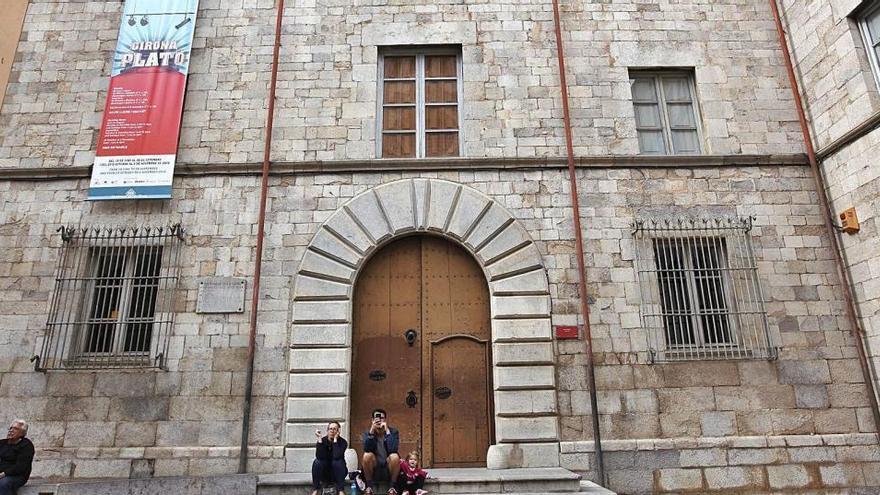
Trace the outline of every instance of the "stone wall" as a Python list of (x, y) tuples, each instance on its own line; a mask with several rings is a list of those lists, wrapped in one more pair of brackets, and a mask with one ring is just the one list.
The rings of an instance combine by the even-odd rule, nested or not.
[[(880, 96), (877, 79), (872, 72), (855, 17), (848, 17), (862, 2), (851, 0), (835, 2), (822, 0), (807, 2), (785, 1), (785, 14), (789, 27), (789, 39), (816, 145), (820, 150), (861, 124), (880, 110)], [(832, 211), (838, 214), (851, 207), (855, 208), (861, 224), (861, 231), (854, 235), (840, 235), (846, 263), (849, 269), (862, 325), (867, 335), (868, 350), (876, 370), (880, 368), (880, 288), (880, 243), (878, 239), (880, 170), (876, 165), (876, 158), (880, 145), (880, 133), (874, 130), (825, 158), (821, 164), (825, 178)]]
[[(286, 4), (272, 159), (283, 161), (375, 158), (377, 49), (383, 45), (452, 43), (462, 47), (464, 77), (463, 128), (464, 155), (470, 157), (563, 156), (565, 152), (550, 1), (409, 2), (390, 5), (340, 1), (296, 0)], [(764, 154), (801, 152), (802, 146), (768, 7), (763, 1), (720, 5), (708, 0), (689, 0), (685, 2), (641, 4), (562, 2), (576, 154), (586, 155), (633, 154), (638, 152), (628, 75), (629, 67), (689, 67), (694, 69), (706, 154)], [(48, 167), (92, 164), (121, 10), (121, 2), (33, 0), (30, 5), (5, 104), (0, 112), (0, 167)], [(274, 17), (273, 0), (250, 1), (202, 1), (195, 33), (180, 148), (180, 162), (222, 164), (261, 161)]]
[[(600, 419), (605, 440), (745, 437), (875, 432), (848, 330), (807, 168), (800, 166), (761, 167), (580, 169), (579, 174), (594, 338), (597, 354)], [(3, 416), (24, 416), (32, 421), (32, 436), (42, 448), (37, 473), (58, 476), (126, 476), (142, 458), (155, 459), (153, 474), (199, 474), (228, 472), (236, 467), (248, 314), (211, 316), (194, 314), (199, 276), (250, 276), (258, 194), (256, 177), (220, 176), (177, 179), (171, 202), (83, 203), (86, 181), (0, 182), (0, 281), (3, 291), (0, 313), (10, 316), (0, 350), (0, 396), (11, 398), (0, 406)], [(253, 472), (284, 471), (283, 446), (300, 442), (283, 434), (288, 381), (287, 352), (295, 276), (306, 248), (323, 222), (349, 199), (380, 184), (406, 177), (432, 177), (467, 184), (501, 204), (529, 232), (548, 272), (552, 324), (577, 324), (578, 305), (573, 236), (564, 169), (404, 172), (376, 172), (272, 177), (270, 185), (252, 434)], [(181, 257), (181, 292), (167, 372), (35, 373), (28, 358), (39, 350), (60, 242), (55, 230), (62, 224), (181, 222), (189, 233)], [(780, 347), (778, 361), (709, 362), (649, 364), (646, 335), (639, 323), (639, 292), (634, 269), (631, 224), (636, 217), (678, 214), (755, 216), (754, 240), (773, 342)], [(560, 438), (567, 443), (591, 439), (588, 388), (585, 377), (584, 341), (555, 341)], [(587, 473), (589, 464), (568, 466)]]

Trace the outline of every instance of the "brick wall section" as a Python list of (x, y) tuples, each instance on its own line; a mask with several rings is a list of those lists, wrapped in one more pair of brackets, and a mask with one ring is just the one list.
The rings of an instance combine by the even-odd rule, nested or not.
[[(602, 427), (606, 439), (762, 436), (873, 432), (853, 347), (834, 287), (833, 271), (807, 169), (800, 167), (753, 167), (717, 169), (593, 169), (580, 171), (590, 289), (593, 298), (593, 328), (599, 363), (597, 376)], [(38, 445), (58, 452), (41, 456), (39, 473), (67, 476), (116, 475), (129, 468), (131, 457), (156, 456), (156, 474), (193, 474), (227, 472), (235, 467), (245, 363), (247, 315), (196, 315), (194, 311), (199, 276), (250, 276), (252, 268), (252, 225), (256, 218), (259, 180), (255, 177), (207, 177), (177, 180), (173, 200), (166, 203), (83, 203), (85, 182), (0, 183), (0, 254), (1, 314), (10, 315), (0, 350), (0, 396), (15, 398), (0, 405), (2, 416), (27, 416)], [(34, 373), (27, 359), (37, 350), (43, 330), (59, 242), (55, 229), (65, 223), (162, 223), (180, 220), (190, 234), (181, 256), (181, 293), (167, 372), (127, 373)], [(639, 303), (629, 226), (635, 216), (707, 212), (756, 216), (753, 235), (774, 343), (782, 346), (778, 361), (706, 362), (651, 365), (638, 319)], [(414, 174), (366, 173), (274, 177), (271, 182), (258, 347), (252, 439), (258, 458), (252, 469), (263, 472), (283, 471), (283, 399), (287, 380), (286, 353), (293, 278), (305, 249), (321, 222), (350, 198), (378, 184)], [(565, 173), (559, 169), (526, 171), (462, 171), (419, 174), (469, 184), (502, 204), (526, 227), (538, 246), (548, 270), (554, 324), (575, 324), (578, 310), (575, 263)], [(589, 400), (584, 372), (584, 343), (580, 340), (556, 343), (560, 419), (563, 441), (582, 441), (590, 438)], [(107, 462), (106, 470), (95, 463), (95, 455)]]
[[(565, 155), (550, 1), (476, 1), (464, 3), (408, 2), (404, 5), (356, 5), (342, 1), (297, 0), (289, 2), (285, 17), (273, 160), (360, 159), (375, 157), (377, 47), (382, 45), (440, 43), (461, 44), (464, 63), (463, 141), (465, 157)], [(768, 8), (762, 1), (722, 5), (708, 0), (689, 0), (683, 3), (568, 3), (562, 4), (576, 154), (588, 155), (638, 153), (627, 68), (685, 66), (694, 68), (707, 154), (800, 152), (802, 148)], [(110, 61), (115, 48), (121, 3), (98, 0), (71, 2), (36, 0), (30, 4), (6, 102), (0, 112), (0, 167), (48, 167), (91, 164), (105, 99)], [(273, 0), (203, 0), (196, 29), (179, 156), (181, 163), (260, 162), (274, 24)]]
[[(804, 2), (785, 0), (784, 4), (790, 43), (817, 148), (821, 148), (852, 129), (880, 110), (880, 97), (875, 76), (871, 70), (856, 20), (847, 17), (861, 2), (854, 0), (834, 2), (823, 0)], [(880, 133), (874, 131), (823, 160), (822, 167), (833, 212), (838, 213), (855, 206), (862, 230), (856, 235), (842, 235), (841, 240), (850, 272), (862, 325), (868, 336), (869, 351), (876, 370), (880, 365), (880, 293), (877, 289), (880, 284), (880, 242), (878, 238), (878, 188), (880, 184), (880, 170), (876, 165), (876, 157), (880, 147)]]

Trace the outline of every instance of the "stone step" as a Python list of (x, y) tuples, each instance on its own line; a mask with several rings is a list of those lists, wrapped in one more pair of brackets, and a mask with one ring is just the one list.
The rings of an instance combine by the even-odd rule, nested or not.
[[(522, 493), (535, 494), (542, 493), (578, 493), (581, 488), (580, 476), (563, 468), (537, 468), (494, 470), (482, 468), (429, 469), (430, 477), (426, 483), (426, 489), (433, 494), (454, 494), (459, 495), (495, 493), (513, 494)], [(258, 480), (258, 495), (307, 495), (311, 493), (310, 484), (310, 473), (285, 473), (260, 476)], [(378, 484), (376, 494), (384, 494), (387, 488), (387, 484)]]
[(616, 493), (608, 489), (587, 480), (581, 480), (580, 485), (580, 489), (579, 493), (584, 493), (598, 495), (616, 495)]

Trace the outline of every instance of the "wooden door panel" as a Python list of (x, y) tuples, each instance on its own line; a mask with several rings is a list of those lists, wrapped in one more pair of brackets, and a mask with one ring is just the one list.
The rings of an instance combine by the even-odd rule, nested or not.
[(361, 434), (370, 427), (370, 414), (374, 408), (386, 409), (390, 425), (400, 429), (402, 453), (419, 447), (421, 414), (420, 407), (410, 408), (405, 405), (406, 394), (411, 390), (418, 392), (420, 388), (421, 354), (419, 347), (407, 345), (404, 335), (408, 329), (419, 329), (421, 314), (421, 248), (417, 238), (407, 238), (389, 245), (374, 256), (364, 268), (358, 280), (355, 292), (354, 313), (351, 422), (353, 447), (362, 455)]
[[(432, 466), (485, 466), (485, 457), (491, 437), (491, 415), (488, 405), (489, 381), (487, 347), (490, 340), (489, 305), (488, 289), (483, 273), (470, 255), (462, 249), (442, 239), (425, 237), (422, 242), (422, 285), (423, 361), (428, 367), (423, 373), (422, 387), (424, 391), (423, 427), (424, 457)], [(446, 399), (439, 399), (435, 393), (440, 386), (452, 389), (452, 395)]]
[[(370, 412), (377, 407), (388, 411), (389, 423), (401, 430), (401, 454), (418, 449), (426, 466), (485, 466), (485, 455), (492, 438), (492, 413), (491, 409), (489, 295), (484, 275), (472, 257), (462, 249), (445, 240), (427, 236), (406, 238), (388, 245), (375, 255), (362, 270), (355, 287), (354, 304), (351, 431), (352, 445), (362, 454), (361, 433), (369, 428)], [(414, 391), (419, 401), (416, 407), (406, 407), (405, 398), (410, 390)], [(433, 394), (438, 387), (447, 387), (453, 391), (449, 398), (441, 399)], [(406, 344), (405, 333), (410, 328), (418, 333), (413, 346)]]
[(454, 337), (432, 344), (431, 362), (433, 389), (432, 406), (432, 421), (435, 440), (433, 444), (433, 465), (438, 466), (471, 466), (484, 464), (490, 439), (488, 419), (488, 383), (486, 371), (488, 357), (486, 341), (476, 341), (469, 337)]

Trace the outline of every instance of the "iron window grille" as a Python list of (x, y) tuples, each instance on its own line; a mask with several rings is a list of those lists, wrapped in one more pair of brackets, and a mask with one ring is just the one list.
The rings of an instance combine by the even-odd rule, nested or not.
[(47, 332), (39, 355), (34, 357), (37, 370), (71, 369), (164, 368), (173, 320), (173, 303), (178, 281), (180, 243), (184, 240), (182, 227), (178, 224), (165, 227), (63, 227), (59, 229), (62, 240), (62, 250), (59, 258), (54, 292), (47, 321)]
[(750, 235), (753, 221), (749, 218), (725, 218), (705, 219), (680, 218), (657, 220), (639, 220), (634, 223), (636, 264), (641, 295), (641, 322), (647, 331), (652, 360), (661, 361), (723, 359), (769, 359), (775, 357), (775, 349), (771, 347), (764, 299), (757, 273), (757, 266)]

